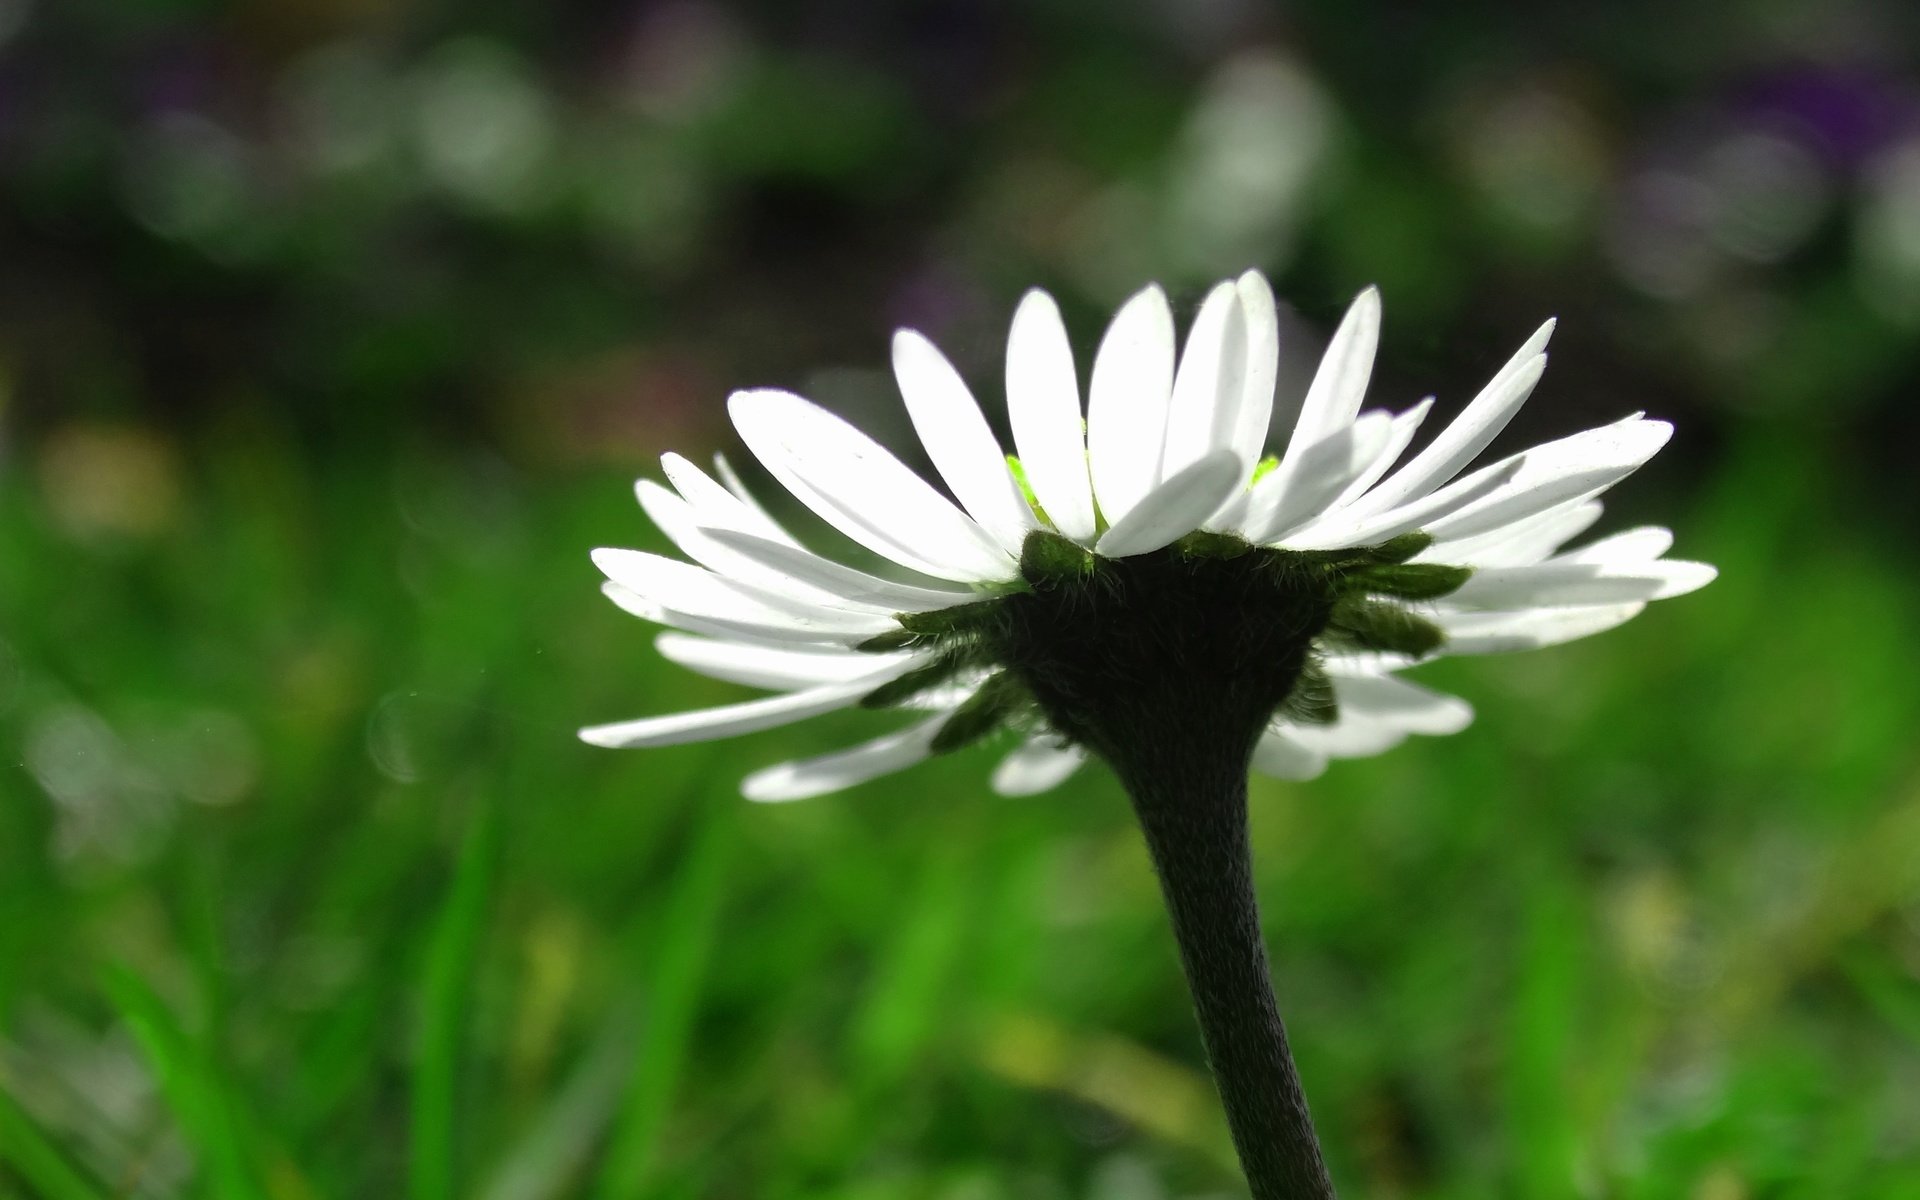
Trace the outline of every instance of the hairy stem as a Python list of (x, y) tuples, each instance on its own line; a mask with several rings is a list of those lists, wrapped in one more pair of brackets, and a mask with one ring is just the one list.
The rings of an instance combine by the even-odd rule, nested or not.
[(1230, 754), (1172, 755), (1175, 761), (1117, 763), (1134, 805), (1165, 897), (1210, 1064), (1254, 1200), (1331, 1200), (1336, 1195), (1319, 1147), (1273, 991), (1252, 880), (1245, 758)]

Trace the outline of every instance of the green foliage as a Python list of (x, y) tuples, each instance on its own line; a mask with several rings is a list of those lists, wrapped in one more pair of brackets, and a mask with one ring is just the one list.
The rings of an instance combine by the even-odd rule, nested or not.
[(204, 1162), (210, 1193), (221, 1200), (260, 1200), (267, 1194), (260, 1180), (258, 1144), (229, 1078), (215, 1064), (208, 1047), (189, 1032), (147, 983), (125, 968), (109, 967), (103, 985), (117, 1012), (138, 1043), (168, 1105), (191, 1146)]
[(456, 1135), (460, 1060), (468, 1019), (474, 961), (485, 922), (495, 855), (495, 825), (490, 809), (483, 807), (465, 841), (441, 911), (430, 930), (419, 992), (420, 1001), (410, 1109), (411, 1126), (409, 1200), (449, 1200), (459, 1193), (460, 1155)]
[(10, 1171), (22, 1185), (49, 1200), (101, 1200), (105, 1193), (81, 1174), (49, 1136), (4, 1093), (0, 1091), (0, 1166)]

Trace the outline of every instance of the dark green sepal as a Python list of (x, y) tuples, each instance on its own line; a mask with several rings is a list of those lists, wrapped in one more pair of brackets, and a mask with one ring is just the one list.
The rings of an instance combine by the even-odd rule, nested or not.
[(1203, 530), (1198, 530), (1185, 535), (1178, 539), (1175, 545), (1182, 554), (1189, 558), (1236, 559), (1254, 550), (1253, 544), (1235, 535)]
[(940, 654), (927, 663), (912, 669), (874, 689), (859, 700), (860, 707), (871, 709), (883, 709), (897, 706), (930, 689), (946, 682), (976, 656), (965, 649), (954, 649)]
[(857, 651), (868, 653), (887, 653), (916, 648), (927, 644), (930, 639), (925, 635), (902, 628), (888, 631), (872, 636), (854, 646)]
[(1339, 565), (1316, 558), (1313, 553), (1269, 549), (1264, 551), (1259, 567), (1271, 587), (1283, 594), (1313, 598), (1323, 603), (1331, 603), (1339, 591)]
[(1343, 642), (1362, 649), (1402, 653), (1418, 657), (1435, 651), (1444, 643), (1445, 635), (1439, 626), (1415, 615), (1397, 604), (1348, 594), (1334, 605), (1327, 630), (1329, 640)]
[(1473, 568), (1434, 563), (1417, 564), (1383, 564), (1366, 566), (1349, 571), (1344, 578), (1348, 585), (1367, 592), (1409, 600), (1428, 600), (1440, 598), (1454, 592), (1473, 575)]
[(936, 639), (956, 635), (982, 633), (996, 629), (1003, 618), (1001, 598), (996, 597), (935, 610), (896, 614), (902, 629), (910, 633)]
[(930, 746), (934, 753), (946, 753), (969, 745), (995, 731), (1024, 701), (1025, 691), (1012, 675), (1004, 671), (991, 676), (964, 702), (956, 709), (934, 736)]
[(1324, 668), (1319, 662), (1309, 659), (1303, 666), (1292, 689), (1278, 711), (1278, 715), (1303, 724), (1329, 725), (1338, 721), (1339, 713), (1335, 690), (1331, 680)]
[(1424, 531), (1414, 530), (1399, 535), (1386, 541), (1363, 549), (1368, 561), (1381, 564), (1394, 563), (1404, 563), (1431, 545), (1433, 541), (1432, 536)]
[(1022, 546), (1020, 569), (1022, 577), (1033, 584), (1084, 579), (1097, 570), (1098, 562), (1092, 552), (1067, 537), (1049, 530), (1034, 530), (1027, 535)]
[(1416, 529), (1374, 545), (1324, 550), (1303, 550), (1285, 552), (1304, 561), (1342, 569), (1351, 569), (1372, 565), (1404, 563), (1432, 544), (1432, 536)]

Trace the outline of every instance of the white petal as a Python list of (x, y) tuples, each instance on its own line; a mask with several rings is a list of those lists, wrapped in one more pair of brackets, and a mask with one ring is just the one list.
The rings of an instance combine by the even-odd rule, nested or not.
[(1277, 415), (1283, 415), (1289, 429), (1297, 415), (1297, 410), (1275, 413), (1275, 389), (1278, 361), (1278, 325), (1275, 301), (1270, 287), (1260, 272), (1251, 270), (1238, 277), (1237, 286), (1246, 323), (1246, 363), (1242, 374), (1243, 394), (1230, 443), (1250, 472), (1264, 456), (1268, 433)]
[(1657, 563), (1645, 563), (1646, 570), (1657, 570), (1664, 586), (1653, 594), (1653, 599), (1671, 599), (1706, 586), (1720, 577), (1720, 567), (1707, 563), (1689, 563), (1683, 559), (1662, 559)]
[(1006, 796), (1028, 796), (1051, 790), (1075, 772), (1086, 760), (1086, 754), (1076, 747), (1059, 745), (1053, 738), (1042, 737), (1028, 740), (1005, 757), (992, 773), (991, 785), (995, 793)]
[(608, 579), (601, 584), (601, 592), (622, 609), (645, 620), (720, 639), (777, 648), (851, 648), (873, 635), (835, 633), (799, 627), (786, 621), (784, 616), (774, 615), (764, 619), (713, 616), (679, 611), (658, 604)]
[(1116, 314), (1097, 351), (1090, 383), (1087, 438), (1091, 479), (1098, 506), (1109, 524), (1117, 524), (1152, 490), (1161, 457), (1174, 368), (1174, 327), (1167, 296), (1156, 286), (1150, 286), (1133, 296)]
[(1435, 519), (1471, 505), (1508, 484), (1519, 471), (1518, 461), (1505, 461), (1474, 472), (1422, 498), (1374, 516), (1355, 516), (1349, 511), (1337, 511), (1285, 536), (1278, 544), (1290, 549), (1331, 549), (1374, 544), (1424, 526)]
[(750, 491), (723, 452), (716, 451), (713, 456), (714, 473), (725, 487), (744, 503), (753, 504), (754, 499)]
[(1507, 460), (1519, 464), (1514, 477), (1494, 493), (1424, 526), (1438, 541), (1473, 536), (1537, 514), (1573, 498), (1591, 495), (1613, 485), (1640, 467), (1666, 444), (1673, 431), (1667, 422), (1633, 418), (1537, 447)]
[(1411, 731), (1389, 722), (1375, 720), (1356, 714), (1331, 725), (1287, 724), (1284, 728), (1286, 735), (1306, 750), (1333, 758), (1356, 758), (1377, 755), (1395, 747), (1407, 739)]
[(1563, 544), (1588, 528), (1602, 515), (1603, 507), (1599, 500), (1583, 499), (1567, 503), (1528, 519), (1476, 537), (1434, 543), (1412, 561), (1481, 567), (1527, 565), (1544, 560)]
[(1333, 499), (1383, 452), (1393, 431), (1393, 419), (1381, 410), (1366, 414), (1332, 433), (1296, 457), (1291, 471), (1274, 470), (1258, 482), (1252, 491), (1247, 528), (1248, 539), (1257, 543), (1269, 542), (1324, 514)]
[(1715, 579), (1717, 571), (1707, 564), (1675, 560), (1606, 562), (1600, 563), (1557, 559), (1535, 565), (1481, 569), (1444, 601), (1446, 608), (1503, 610), (1542, 607), (1573, 607), (1666, 599), (1696, 590)]
[(751, 774), (742, 782), (741, 791), (748, 799), (763, 802), (781, 802), (805, 799), (844, 789), (915, 764), (930, 757), (932, 740), (947, 718), (946, 713), (937, 718), (847, 749), (818, 757), (781, 764)]
[[(1173, 386), (1156, 483), (1164, 481), (1216, 450), (1234, 450), (1232, 443), (1244, 394), (1248, 329), (1236, 284), (1228, 282), (1216, 285), (1206, 297), (1189, 332)], [(1251, 472), (1255, 463), (1242, 461), (1242, 480)]]
[(947, 683), (926, 689), (901, 702), (900, 708), (930, 712), (950, 712), (969, 699), (992, 672), (984, 670), (963, 673)]
[(595, 745), (618, 748), (662, 746), (727, 737), (767, 729), (849, 706), (900, 671), (892, 667), (862, 679), (729, 705), (583, 728), (578, 732), (581, 739)]
[(788, 392), (761, 390), (735, 393), (728, 404), (740, 436), (783, 485), (842, 533), (884, 557), (933, 577), (968, 582), (1010, 579), (1014, 573), (1013, 559), (987, 532), (870, 438), (840, 418)]
[[(688, 556), (722, 577), (815, 605), (887, 613), (900, 610), (873, 605), (856, 595), (843, 594), (802, 581), (782, 570), (731, 550), (702, 528), (694, 508), (673, 491), (644, 478), (636, 483), (636, 493), (642, 506), (654, 523)], [(783, 546), (790, 554), (805, 554), (796, 548)]]
[[(658, 624), (670, 624), (663, 607), (607, 579), (600, 584), (602, 593), (624, 611), (648, 621)], [(778, 644), (785, 645), (814, 640), (806, 637), (797, 636), (778, 639)]]
[(1449, 654), (1485, 654), (1528, 650), (1566, 642), (1612, 629), (1637, 615), (1645, 608), (1644, 602), (1583, 608), (1554, 608), (1501, 613), (1439, 613), (1432, 618), (1448, 635), (1442, 652)]
[[(736, 528), (773, 540), (793, 544), (792, 537), (746, 494), (737, 477), (726, 467), (733, 485), (722, 487), (683, 456), (670, 452), (661, 456), (662, 467), (673, 487), (695, 512), (701, 525)], [(716, 455), (716, 466), (723, 466), (725, 461)]]
[(816, 555), (809, 551), (731, 530), (709, 529), (703, 531), (709, 539), (744, 557), (780, 571), (800, 581), (853, 602), (875, 606), (889, 613), (931, 611), (977, 600), (980, 593), (965, 590), (932, 588), (900, 583), (862, 572)]
[(1542, 352), (1556, 324), (1550, 319), (1525, 343), (1484, 388), (1435, 440), (1362, 503), (1364, 511), (1377, 512), (1425, 495), (1454, 477), (1487, 447), (1520, 409), (1543, 373), (1547, 357)]
[(1321, 659), (1322, 667), (1335, 678), (1336, 688), (1341, 677), (1372, 676), (1404, 670), (1416, 664), (1418, 660), (1410, 656), (1395, 652), (1353, 650), (1328, 653)]
[(656, 638), (656, 647), (666, 659), (708, 677), (753, 687), (788, 690), (847, 682), (895, 664), (911, 665), (913, 654), (875, 654), (823, 648), (778, 648), (689, 636), (669, 631)]
[(897, 332), (893, 344), (893, 364), (898, 384), (915, 429), (933, 464), (967, 512), (1012, 555), (1019, 555), (1026, 534), (1039, 525), (1010, 471), (1006, 457), (965, 382), (942, 353), (925, 337), (909, 329)]
[(1381, 312), (1379, 291), (1369, 286), (1354, 300), (1334, 334), (1302, 402), (1300, 415), (1288, 447), (1288, 457), (1299, 453), (1352, 422), (1359, 411), (1369, 381), (1377, 346)]
[(1644, 526), (1617, 533), (1584, 546), (1561, 556), (1564, 561), (1591, 563), (1610, 563), (1643, 562), (1658, 559), (1670, 549), (1674, 541), (1672, 532), (1664, 527)]
[(1203, 523), (1202, 528), (1213, 531), (1242, 534), (1248, 524), (1251, 510), (1251, 490), (1244, 487), (1236, 487), (1214, 514)]
[(1285, 780), (1303, 781), (1315, 778), (1325, 771), (1327, 764), (1326, 754), (1308, 749), (1289, 736), (1292, 730), (1290, 726), (1287, 732), (1271, 729), (1263, 733), (1257, 742), (1251, 760), (1252, 769), (1262, 774)]
[(1095, 547), (1095, 552), (1108, 558), (1122, 558), (1154, 551), (1193, 531), (1240, 485), (1240, 460), (1232, 450), (1218, 450), (1165, 481), (1103, 535)]
[(724, 578), (697, 566), (650, 553), (602, 547), (592, 552), (593, 561), (612, 581), (666, 610), (690, 615), (790, 627), (822, 634), (869, 636), (897, 628), (897, 623), (889, 614), (876, 610), (860, 612), (835, 608), (758, 588), (736, 580)]
[(1070, 345), (1057, 305), (1045, 292), (1029, 291), (1016, 311), (1007, 343), (1006, 382), (1010, 422), (1018, 454), (1037, 500), (1059, 532), (1082, 543), (1092, 539), (1096, 531), (1095, 510), (1088, 476), (1086, 443), (1076, 371)]
[(1342, 722), (1356, 716), (1416, 733), (1437, 736), (1458, 733), (1470, 724), (1474, 716), (1472, 707), (1464, 700), (1432, 691), (1391, 675), (1383, 674), (1348, 674), (1334, 677), (1334, 688)]
[(1387, 437), (1374, 459), (1361, 470), (1341, 493), (1327, 505), (1329, 511), (1342, 509), (1352, 504), (1372, 487), (1394, 464), (1407, 449), (1433, 405), (1433, 397), (1428, 397), (1392, 418)]

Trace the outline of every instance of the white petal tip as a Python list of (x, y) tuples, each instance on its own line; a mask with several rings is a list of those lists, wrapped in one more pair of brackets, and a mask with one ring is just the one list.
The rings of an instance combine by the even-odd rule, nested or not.
[(1714, 581), (1718, 575), (1717, 568), (1710, 564), (1676, 560), (1663, 561), (1665, 582), (1655, 599), (1668, 599), (1691, 593)]
[(1084, 753), (1076, 749), (1058, 747), (1041, 740), (1027, 743), (1010, 754), (996, 767), (990, 778), (990, 786), (996, 794), (1011, 798), (1028, 797), (1052, 790), (1077, 771), (1085, 759)]
[(1629, 427), (1631, 440), (1629, 444), (1633, 453), (1644, 461), (1666, 446), (1673, 436), (1674, 426), (1668, 421), (1637, 417)]
[(1016, 308), (1016, 314), (1030, 310), (1058, 310), (1058, 304), (1049, 293), (1038, 287), (1028, 289), (1021, 298)]
[(728, 396), (727, 405), (730, 416), (737, 426), (744, 417), (748, 419), (799, 399), (793, 394), (780, 389), (768, 388), (737, 389)]
[(1454, 703), (1441, 707), (1434, 713), (1430, 725), (1417, 731), (1432, 736), (1450, 736), (1462, 732), (1471, 726), (1475, 718), (1475, 711), (1470, 704), (1463, 700), (1459, 700)]
[(619, 726), (586, 726), (577, 731), (577, 736), (581, 742), (604, 748), (626, 748), (632, 744), (621, 736)]
[(903, 356), (920, 355), (934, 348), (930, 340), (917, 330), (906, 328), (899, 328), (892, 334), (891, 349), (896, 360)]
[(755, 803), (768, 804), (786, 803), (812, 798), (819, 794), (818, 790), (799, 785), (789, 764), (784, 764), (751, 774), (741, 782), (741, 793), (744, 798)]

